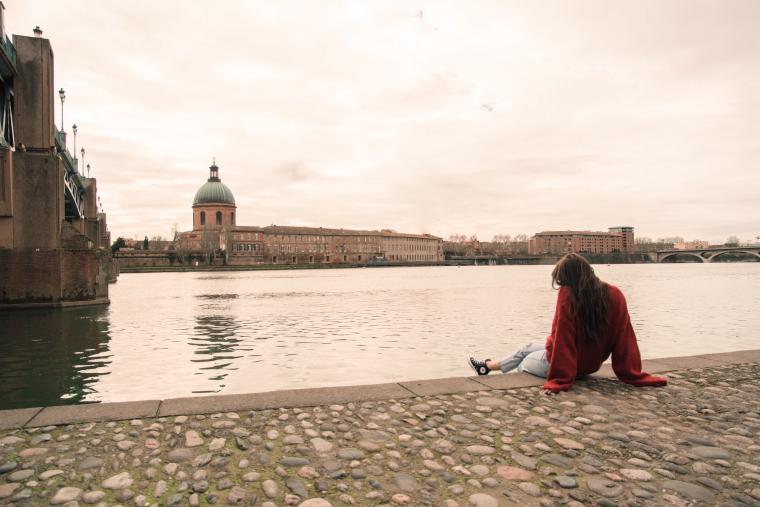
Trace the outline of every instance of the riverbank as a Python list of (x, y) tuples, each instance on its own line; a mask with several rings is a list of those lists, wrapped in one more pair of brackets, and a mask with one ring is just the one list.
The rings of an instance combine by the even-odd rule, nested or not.
[(436, 266), (446, 265), (442, 263), (395, 263), (386, 265), (380, 264), (280, 264), (230, 265), (210, 265), (188, 266), (183, 265), (173, 266), (132, 266), (120, 267), (120, 273), (144, 273), (167, 272), (190, 272), (241, 271), (298, 270), (331, 269), (366, 268), (409, 267)]
[(537, 393), (541, 380), (524, 374), (466, 377), (351, 387), (308, 389), (264, 393), (0, 411), (0, 502), (63, 504), (67, 502), (144, 505), (159, 501), (164, 505), (240, 504), (255, 505), (462, 505), (686, 505), (691, 502), (713, 505), (760, 505), (760, 350), (645, 361), (645, 370), (667, 374), (671, 383), (666, 389), (636, 389), (613, 380), (608, 366), (567, 393), (548, 398)]

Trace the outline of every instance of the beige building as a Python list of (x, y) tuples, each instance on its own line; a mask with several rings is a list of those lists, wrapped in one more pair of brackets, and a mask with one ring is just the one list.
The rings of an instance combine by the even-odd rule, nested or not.
[(535, 234), (529, 241), (529, 254), (534, 255), (550, 254), (559, 255), (570, 253), (605, 254), (618, 252), (623, 253), (633, 253), (635, 249), (634, 240), (634, 228), (627, 226), (609, 228), (609, 232), (593, 231), (546, 231)]
[(673, 249), (682, 250), (705, 249), (710, 247), (709, 242), (700, 240), (694, 240), (693, 241), (674, 243)]
[(232, 191), (219, 179), (219, 167), (212, 164), (208, 180), (196, 193), (193, 204), (193, 230), (179, 234), (177, 252), (203, 262), (212, 257), (216, 262), (234, 265), (276, 264), (302, 265), (307, 264), (433, 264), (443, 262), (442, 239), (428, 234), (406, 234), (388, 230), (356, 230), (329, 228), (282, 226), (240, 226), (236, 224), (236, 205)]

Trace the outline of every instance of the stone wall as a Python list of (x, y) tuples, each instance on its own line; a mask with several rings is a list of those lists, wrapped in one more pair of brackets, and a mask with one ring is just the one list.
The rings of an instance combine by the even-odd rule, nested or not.
[(100, 271), (105, 268), (96, 251), (89, 249), (0, 249), (0, 304), (39, 303), (59, 303), (69, 301), (93, 300), (99, 297), (107, 297), (107, 289), (104, 290), (105, 280), (101, 282)]
[(53, 248), (59, 245), (59, 233), (64, 214), (63, 170), (61, 161), (49, 154), (21, 153), (17, 151), (14, 155), (14, 174), (13, 187), (14, 197), (13, 224), (14, 248)]
[(2, 249), (0, 253), (0, 303), (35, 303), (52, 302), (60, 298), (59, 254), (58, 250), (50, 249), (18, 249), (10, 250)]
[(114, 260), (120, 268), (147, 267), (167, 267), (179, 263), (174, 263), (167, 252), (135, 251), (119, 251), (114, 255)]

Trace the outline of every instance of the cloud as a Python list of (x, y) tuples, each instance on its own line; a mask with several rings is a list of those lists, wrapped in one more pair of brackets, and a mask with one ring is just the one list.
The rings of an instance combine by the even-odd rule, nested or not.
[(307, 167), (305, 163), (300, 161), (295, 162), (286, 162), (281, 164), (276, 168), (276, 172), (281, 176), (293, 182), (302, 182), (313, 177), (314, 175)]
[(25, 35), (38, 23), (51, 39), (56, 57), (55, 85), (67, 89), (66, 118), (81, 126), (77, 144), (86, 148), (115, 235), (167, 234), (175, 220), (184, 230), (191, 226), (190, 205), (195, 190), (206, 181), (211, 157), (217, 157), (222, 179), (236, 194), (239, 224), (298, 223), (338, 227), (385, 228), (447, 236), (454, 232), (476, 233), (483, 239), (498, 233), (530, 233), (553, 228), (601, 229), (624, 222), (650, 238), (677, 235), (721, 241), (731, 233), (747, 239), (760, 232), (752, 197), (759, 193), (760, 118), (760, 39), (755, 32), (760, 3), (740, 0), (725, 4), (686, 0), (615, 3), (593, 0), (561, 2), (470, 2), (466, 9), (459, 4), (304, 2), (224, 2), (199, 9), (178, 1), (63, 3), (50, 0), (6, 0), (6, 28)]

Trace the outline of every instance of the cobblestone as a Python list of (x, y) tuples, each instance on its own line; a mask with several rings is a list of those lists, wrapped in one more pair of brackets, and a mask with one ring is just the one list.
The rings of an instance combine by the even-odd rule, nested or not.
[(353, 505), (488, 506), (526, 505), (561, 506), (760, 505), (760, 365), (751, 363), (671, 373), (671, 384), (665, 389), (636, 389), (614, 381), (593, 379), (578, 383), (572, 391), (547, 398), (536, 387), (443, 395), (309, 407), (250, 411), (78, 424), (65, 426), (0, 431), (0, 504), (33, 505), (243, 505), (320, 507)]

